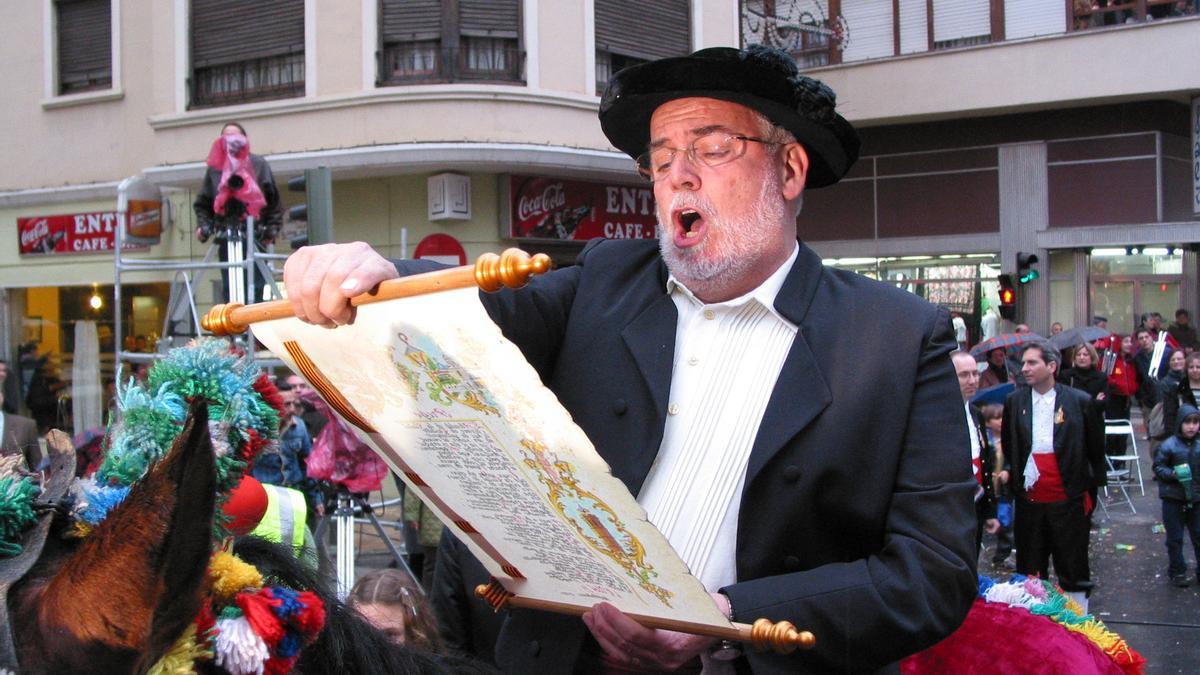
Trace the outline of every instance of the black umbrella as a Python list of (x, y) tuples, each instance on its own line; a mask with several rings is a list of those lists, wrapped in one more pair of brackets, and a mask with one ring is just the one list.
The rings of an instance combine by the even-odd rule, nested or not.
[(1086, 343), (1090, 343), (1108, 336), (1110, 332), (1105, 329), (1093, 326), (1082, 326), (1069, 329), (1049, 338), (1049, 342), (1060, 350)]

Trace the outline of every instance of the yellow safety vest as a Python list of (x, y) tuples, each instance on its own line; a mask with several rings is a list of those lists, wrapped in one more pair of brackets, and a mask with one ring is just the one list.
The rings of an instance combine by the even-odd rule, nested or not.
[(277, 543), (290, 543), (297, 558), (302, 554), (305, 541), (307, 507), (303, 493), (294, 489), (263, 483), (268, 499), (266, 511), (257, 526), (250, 534)]

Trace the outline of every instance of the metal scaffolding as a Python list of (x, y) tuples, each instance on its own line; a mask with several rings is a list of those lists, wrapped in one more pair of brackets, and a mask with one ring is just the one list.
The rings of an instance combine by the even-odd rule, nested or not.
[[(282, 298), (276, 279), (277, 273), (276, 262), (287, 259), (287, 255), (275, 253), (271, 243), (264, 252), (254, 242), (254, 218), (246, 217), (241, 238), (228, 231), (223, 241), (215, 236), (202, 260), (176, 261), (127, 256), (124, 250), (125, 224), (117, 228), (115, 249), (114, 314), (115, 357), (118, 362), (151, 363), (164, 356), (169, 349), (204, 334), (199, 320), (203, 313), (198, 309), (196, 293), (210, 271), (215, 270), (225, 275), (226, 301), (247, 304), (261, 300), (260, 294), (265, 288), (272, 299)], [(152, 353), (126, 351), (124, 343), (123, 284), (129, 283), (127, 276), (133, 273), (174, 271), (161, 334)], [(247, 333), (231, 338), (236, 346), (263, 367), (283, 365), (278, 359), (255, 353), (253, 337)], [(226, 262), (219, 261), (219, 249), (226, 246)], [(259, 286), (259, 277), (266, 282), (263, 290)]]

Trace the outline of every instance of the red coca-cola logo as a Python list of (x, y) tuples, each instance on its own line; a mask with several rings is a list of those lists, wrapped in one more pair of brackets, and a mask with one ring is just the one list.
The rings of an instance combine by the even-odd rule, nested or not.
[(523, 221), (548, 213), (566, 205), (566, 194), (563, 184), (559, 182), (547, 186), (540, 195), (522, 196), (518, 202), (518, 218)]
[(27, 248), (31, 247), (49, 235), (49, 228), (48, 221), (43, 218), (34, 222), (26, 229), (21, 232), (20, 237), (20, 243), (23, 248)]

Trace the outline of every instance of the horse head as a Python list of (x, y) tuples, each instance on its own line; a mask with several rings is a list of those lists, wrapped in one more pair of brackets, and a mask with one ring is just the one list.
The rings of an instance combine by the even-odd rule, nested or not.
[[(21, 672), (144, 672), (159, 659), (194, 620), (206, 595), (206, 568), (211, 557), (216, 478), (206, 403), (198, 400), (191, 404), (186, 423), (167, 455), (150, 469), (146, 476), (91, 534), (77, 543), (61, 539), (65, 522), (53, 527), (39, 561), (11, 591), (7, 603)], [(58, 447), (56, 458), (65, 450)]]

